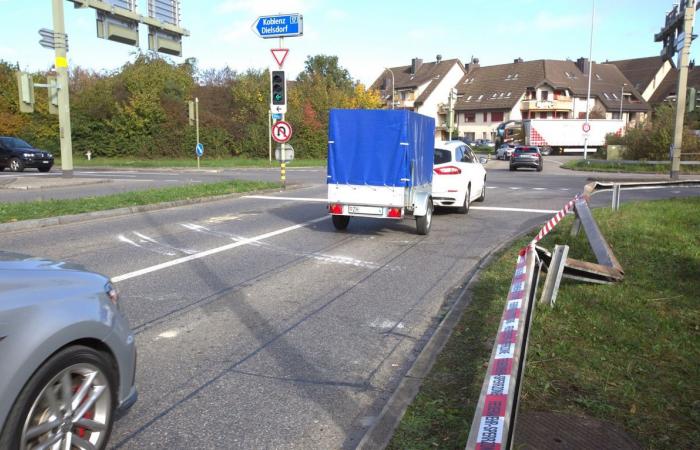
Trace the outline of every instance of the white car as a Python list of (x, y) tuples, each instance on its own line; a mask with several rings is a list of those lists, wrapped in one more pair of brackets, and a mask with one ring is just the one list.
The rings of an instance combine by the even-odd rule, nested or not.
[(458, 208), (458, 212), (464, 214), (468, 213), (469, 205), (472, 201), (484, 201), (486, 193), (486, 172), (483, 165), (488, 160), (484, 158), (477, 158), (470, 147), (460, 141), (451, 141), (447, 142), (436, 142), (434, 153), (434, 165), (432, 189), (433, 204), (437, 206)]
[(496, 158), (500, 160), (509, 160), (512, 155), (515, 145), (513, 144), (503, 144), (497, 149), (496, 154)]

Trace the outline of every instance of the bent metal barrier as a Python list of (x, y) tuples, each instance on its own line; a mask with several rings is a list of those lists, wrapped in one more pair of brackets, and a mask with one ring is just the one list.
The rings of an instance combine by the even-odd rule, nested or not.
[(545, 224), (535, 238), (519, 252), (506, 303), (479, 400), (474, 417), (466, 448), (478, 450), (498, 450), (507, 448), (512, 439), (519, 395), (520, 381), (525, 365), (528, 332), (531, 321), (535, 295), (539, 278), (541, 262), (534, 245), (546, 236), (574, 207), (577, 196)]
[(624, 272), (598, 228), (588, 208), (588, 201), (591, 195), (606, 190), (617, 191), (618, 199), (613, 198), (613, 210), (619, 203), (619, 190), (626, 188), (659, 188), (681, 186), (700, 186), (700, 181), (695, 180), (631, 183), (607, 183), (593, 182), (585, 186), (583, 194), (576, 196), (545, 224), (535, 238), (519, 252), (514, 273), (478, 403), (475, 412), (465, 450), (494, 450), (509, 449), (512, 445), (516, 419), (521, 378), (524, 371), (527, 349), (527, 339), (532, 318), (540, 270), (547, 261), (541, 258), (547, 256), (541, 247), (535, 246), (572, 210), (586, 230), (589, 241), (599, 263), (593, 264), (567, 258), (565, 270), (569, 271), (569, 277), (596, 283), (596, 275), (604, 280), (617, 281), (622, 279)]

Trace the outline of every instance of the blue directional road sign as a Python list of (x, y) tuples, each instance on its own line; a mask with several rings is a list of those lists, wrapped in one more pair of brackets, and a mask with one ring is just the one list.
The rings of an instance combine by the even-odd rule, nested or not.
[(196, 147), (196, 153), (197, 157), (201, 157), (203, 155), (204, 149), (203, 145), (202, 143), (198, 143)]
[(258, 36), (265, 38), (278, 38), (298, 36), (303, 35), (303, 15), (294, 13), (296, 14), (286, 14), (270, 16), (261, 16), (253, 23), (252, 27)]

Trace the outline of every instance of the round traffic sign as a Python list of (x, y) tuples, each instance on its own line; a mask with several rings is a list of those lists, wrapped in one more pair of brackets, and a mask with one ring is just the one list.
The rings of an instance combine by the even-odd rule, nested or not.
[(287, 122), (283, 121), (278, 121), (273, 125), (272, 130), (272, 137), (276, 142), (281, 143), (286, 143), (291, 139), (292, 135), (292, 129), (291, 125)]
[(582, 125), (582, 129), (584, 133), (588, 133), (589, 132), (591, 128), (589, 123), (588, 122), (584, 122)]
[(196, 146), (196, 155), (199, 157), (203, 156), (204, 148), (202, 143), (198, 143)]

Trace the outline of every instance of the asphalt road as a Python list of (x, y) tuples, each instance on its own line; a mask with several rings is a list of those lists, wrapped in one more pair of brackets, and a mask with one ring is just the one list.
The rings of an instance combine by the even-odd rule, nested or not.
[[(354, 448), (373, 422), (441, 319), (453, 293), (467, 281), (467, 273), (500, 243), (542, 223), (583, 188), (588, 175), (559, 170), (552, 161), (541, 174), (533, 171), (508, 172), (506, 162), (489, 162), (486, 202), (475, 203), (467, 216), (439, 210), (429, 236), (417, 236), (413, 220), (399, 222), (352, 218), (347, 232), (335, 232), (325, 209), (324, 171), (306, 172), (310, 186), (273, 195), (251, 196), (126, 216), (1, 235), (3, 250), (76, 262), (113, 278), (121, 294), (121, 308), (136, 333), (138, 352), (137, 382), (140, 398), (130, 412), (114, 425), (112, 448), (293, 448)], [(700, 194), (700, 189), (623, 192), (622, 200)], [(593, 201), (600, 205), (609, 203), (609, 194), (602, 194)]]

